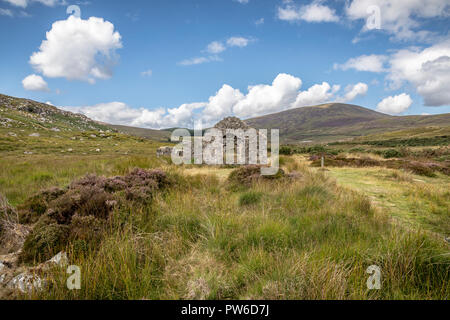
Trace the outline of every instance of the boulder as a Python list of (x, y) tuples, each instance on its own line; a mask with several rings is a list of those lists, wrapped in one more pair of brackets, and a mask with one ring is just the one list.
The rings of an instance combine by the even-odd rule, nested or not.
[(8, 288), (12, 290), (18, 290), (22, 292), (22, 293), (29, 294), (36, 290), (38, 290), (42, 289), (44, 285), (44, 281), (39, 277), (35, 275), (28, 272), (25, 272), (18, 275), (11, 280), (7, 285)]

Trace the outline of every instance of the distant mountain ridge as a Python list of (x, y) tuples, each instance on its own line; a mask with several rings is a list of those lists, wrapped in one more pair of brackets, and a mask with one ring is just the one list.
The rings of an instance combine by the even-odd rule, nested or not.
[[(349, 139), (369, 135), (374, 135), (388, 132), (405, 130), (414, 128), (437, 127), (450, 127), (450, 113), (431, 116), (392, 116), (374, 111), (360, 106), (338, 103), (331, 103), (317, 106), (299, 108), (245, 120), (249, 126), (258, 129), (279, 129), (282, 143), (296, 144), (306, 142), (322, 143)], [(92, 120), (81, 114), (77, 114), (62, 110), (48, 104), (38, 102), (27, 99), (16, 98), (0, 94), (0, 127), (21, 126), (29, 127), (31, 129), (42, 128), (48, 130), (55, 129), (69, 131), (75, 130), (84, 131), (115, 130), (129, 135), (168, 142), (171, 134), (174, 129), (156, 130), (108, 124)]]
[(338, 103), (330, 103), (330, 104), (292, 109), (278, 113), (246, 120), (246, 123), (255, 128), (276, 129), (280, 129), (280, 137), (284, 143), (298, 143), (306, 140), (316, 142), (324, 142), (348, 139), (361, 136), (420, 127), (437, 126), (443, 127), (450, 126), (450, 114), (445, 114), (430, 116), (392, 116), (354, 105)]

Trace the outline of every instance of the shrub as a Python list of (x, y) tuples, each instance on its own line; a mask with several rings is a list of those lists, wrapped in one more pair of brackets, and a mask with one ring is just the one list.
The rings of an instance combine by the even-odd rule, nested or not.
[(23, 224), (31, 224), (36, 222), (48, 209), (49, 203), (53, 201), (65, 193), (67, 191), (57, 188), (52, 188), (47, 190), (43, 191), (28, 199), (23, 205), (19, 207), (19, 222)]
[(262, 197), (262, 194), (259, 192), (250, 191), (241, 195), (239, 200), (239, 204), (242, 206), (253, 205), (259, 203)]
[(91, 250), (95, 250), (100, 244), (103, 238), (106, 231), (105, 222), (92, 216), (81, 216), (75, 215), (72, 219), (71, 223), (69, 227), (70, 231), (69, 233), (68, 242), (72, 244), (72, 248), (73, 252), (78, 253), (87, 254)]
[(282, 146), (281, 148), (280, 146), (279, 154), (282, 155), (288, 155), (288, 156), (293, 154), (294, 152), (291, 147), (286, 146)]
[(41, 222), (40, 224), (36, 225), (34, 229), (25, 241), (22, 251), (19, 257), (19, 261), (24, 262), (45, 261), (51, 258), (56, 254), (64, 249), (66, 245), (69, 233), (69, 229), (68, 226), (62, 225), (55, 223), (48, 224)]
[(410, 155), (410, 151), (407, 149), (403, 147), (402, 147), (397, 150), (398, 149), (390, 149), (382, 151), (381, 154), (385, 159), (395, 158), (399, 158), (406, 157)]
[[(325, 166), (338, 167), (350, 166), (351, 167), (363, 167), (378, 166), (382, 165), (380, 161), (366, 157), (367, 158), (349, 158), (341, 157), (329, 156), (325, 158)], [(316, 167), (321, 167), (321, 159), (317, 157), (314, 158), (311, 158), (312, 161), (311, 166)]]
[(396, 158), (401, 157), (401, 153), (397, 150), (393, 149), (390, 149), (383, 151), (382, 154), (385, 159), (394, 158)]
[(269, 179), (273, 180), (275, 179), (279, 179), (285, 176), (284, 171), (280, 168), (276, 175), (270, 176), (265, 176), (261, 175), (261, 170), (262, 166), (258, 165), (246, 165), (248, 166), (243, 166), (231, 172), (231, 173), (228, 179), (229, 182), (235, 185), (241, 185), (248, 186), (257, 181), (261, 179)]
[(150, 201), (155, 191), (165, 188), (172, 184), (163, 170), (151, 170), (135, 169), (126, 176), (110, 178), (100, 177), (93, 175), (88, 175), (73, 182), (67, 190), (55, 189), (45, 191), (29, 199), (22, 209), (22, 222), (27, 223), (37, 223), (32, 233), (27, 237), (21, 256), (21, 261), (26, 262), (36, 261), (40, 262), (49, 258), (71, 244), (75, 250), (82, 251), (98, 247), (105, 232), (105, 228), (114, 207), (119, 202), (115, 199), (125, 196), (124, 200), (137, 201)]
[(261, 166), (255, 165), (246, 165), (248, 166), (243, 166), (235, 170), (233, 170), (229, 176), (228, 180), (232, 183), (239, 184), (248, 185), (254, 182), (260, 178), (261, 176)]
[(406, 167), (406, 169), (411, 171), (416, 174), (419, 175), (430, 177), (436, 177), (436, 174), (435, 174), (433, 169), (430, 167), (424, 164), (417, 162), (410, 162)]
[(354, 147), (356, 148), (351, 148), (349, 151), (349, 153), (360, 153), (367, 152), (366, 149), (365, 149), (361, 147)]

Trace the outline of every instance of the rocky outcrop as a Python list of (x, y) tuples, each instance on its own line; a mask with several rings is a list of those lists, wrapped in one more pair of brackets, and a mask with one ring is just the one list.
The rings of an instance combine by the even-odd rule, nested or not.
[[(26, 99), (21, 99), (0, 94), (0, 126), (9, 128), (16, 127), (22, 128), (30, 125), (34, 129), (42, 129), (42, 127), (35, 124), (45, 125), (49, 130), (60, 133), (61, 129), (54, 125), (63, 123), (65, 126), (74, 127), (80, 130), (92, 130), (107, 129), (104, 125), (90, 119), (84, 115), (62, 110), (50, 105)], [(23, 121), (18, 121), (1, 115), (2, 112), (15, 114), (19, 113), (21, 116), (31, 120), (31, 122), (24, 123)]]

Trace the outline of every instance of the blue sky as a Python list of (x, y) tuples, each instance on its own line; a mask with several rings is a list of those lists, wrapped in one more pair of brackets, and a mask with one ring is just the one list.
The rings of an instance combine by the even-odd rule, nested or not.
[[(0, 93), (46, 102), (87, 115), (97, 120), (153, 128), (190, 125), (194, 118), (212, 123), (229, 114), (246, 118), (303, 106), (338, 101), (356, 104), (386, 113), (403, 115), (449, 113), (450, 109), (450, 6), (448, 0), (419, 1), (353, 0), (345, 1), (195, 0), (97, 0), (75, 2), (59, 0), (0, 0), (0, 62)], [(68, 5), (79, 5), (81, 17), (70, 16), (66, 11)], [(367, 20), (379, 22), (379, 28), (367, 30)], [(376, 12), (367, 10), (375, 5), (379, 10), (379, 21)]]

